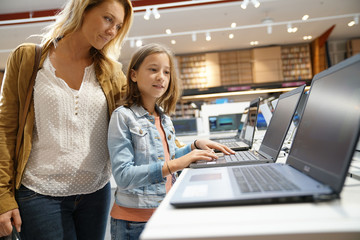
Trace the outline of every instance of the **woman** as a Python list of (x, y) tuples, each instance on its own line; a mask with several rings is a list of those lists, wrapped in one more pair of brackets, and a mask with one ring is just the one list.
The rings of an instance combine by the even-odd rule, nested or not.
[(121, 88), (126, 81), (120, 65), (109, 57), (114, 54), (131, 27), (133, 12), (130, 0), (69, 0), (55, 22), (43, 36), (41, 60), (34, 87), (33, 100), (25, 123), (24, 136), (18, 160), (14, 162), (14, 153), (19, 116), (22, 111), (34, 62), (34, 44), (22, 44), (9, 56), (2, 88), (0, 107), (0, 236), (10, 235), (13, 224), (24, 239), (104, 239), (107, 221), (111, 194), (109, 182), (111, 174), (109, 156), (107, 149), (107, 131), (109, 119), (120, 97)]

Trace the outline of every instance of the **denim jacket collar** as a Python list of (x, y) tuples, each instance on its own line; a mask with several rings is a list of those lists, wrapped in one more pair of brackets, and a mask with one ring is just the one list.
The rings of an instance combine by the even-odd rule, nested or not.
[[(136, 117), (142, 117), (146, 115), (148, 115), (147, 117), (153, 118), (146, 109), (142, 106), (135, 104), (130, 107), (131, 111), (133, 111)], [(155, 105), (156, 112), (158, 112), (158, 113), (161, 118), (163, 121), (166, 116), (161, 108), (157, 105)]]

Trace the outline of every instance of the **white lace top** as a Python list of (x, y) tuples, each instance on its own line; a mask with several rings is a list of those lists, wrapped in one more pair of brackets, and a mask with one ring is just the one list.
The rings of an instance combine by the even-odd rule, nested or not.
[(91, 193), (103, 187), (109, 181), (111, 174), (110, 163), (107, 145), (107, 137), (109, 117), (106, 98), (96, 78), (93, 65), (86, 67), (82, 84), (79, 90), (71, 89), (66, 82), (55, 76), (55, 70), (47, 56), (42, 69), (38, 71), (34, 89), (35, 123), (32, 150), (24, 174), (22, 184), (31, 189), (41, 194), (55, 196), (65, 196)]

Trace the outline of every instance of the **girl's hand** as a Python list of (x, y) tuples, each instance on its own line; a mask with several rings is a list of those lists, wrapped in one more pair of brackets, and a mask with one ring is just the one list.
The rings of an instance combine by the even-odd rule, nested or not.
[[(204, 150), (195, 149), (189, 153), (181, 157), (167, 162), (168, 165), (171, 172), (174, 172), (182, 170), (187, 167), (193, 162), (200, 160), (210, 161), (218, 158), (218, 157), (212, 149)], [(170, 173), (167, 172), (163, 172), (164, 176)], [(166, 170), (163, 166), (163, 171)]]
[[(198, 139), (200, 140), (195, 140), (193, 144), (192, 142), (192, 149), (196, 149), (196, 147), (201, 149), (207, 150), (212, 149), (216, 149), (228, 155), (230, 154), (234, 154), (235, 152), (226, 146), (217, 142), (212, 141), (207, 139)], [(195, 145), (196, 143), (196, 146)]]

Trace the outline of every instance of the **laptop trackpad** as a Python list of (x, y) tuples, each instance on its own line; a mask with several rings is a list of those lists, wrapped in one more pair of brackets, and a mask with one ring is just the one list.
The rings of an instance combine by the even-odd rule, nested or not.
[(191, 176), (190, 181), (191, 182), (197, 181), (201, 181), (218, 180), (222, 178), (221, 173), (216, 173), (212, 174), (198, 174)]

